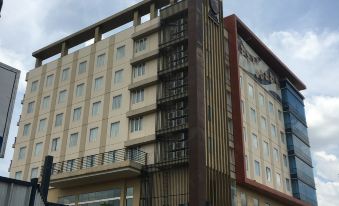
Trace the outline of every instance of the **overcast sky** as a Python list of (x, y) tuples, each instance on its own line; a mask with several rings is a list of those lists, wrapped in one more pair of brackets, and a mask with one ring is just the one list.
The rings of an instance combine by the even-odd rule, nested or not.
[[(337, 206), (339, 201), (339, 86), (339, 1), (331, 0), (224, 0), (224, 16), (234, 13), (240, 17), (290, 68), (294, 72), (304, 81), (308, 88), (303, 94), (307, 97), (305, 102), (315, 170), (319, 206)], [(33, 68), (35, 60), (31, 56), (32, 52), (42, 47), (123, 9), (139, 0), (83, 0), (79, 1), (69, 0), (4, 0), (2, 15), (0, 22), (0, 61), (17, 68), (22, 71), (7, 150), (5, 159), (0, 159), (0, 175), (8, 177), (8, 169), (13, 153), (12, 145), (17, 132), (16, 124), (21, 112), (21, 103), (26, 85), (24, 79), (26, 71)]]

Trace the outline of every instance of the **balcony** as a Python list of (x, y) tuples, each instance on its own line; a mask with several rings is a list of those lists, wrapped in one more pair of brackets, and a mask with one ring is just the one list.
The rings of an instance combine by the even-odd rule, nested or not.
[(179, 30), (173, 32), (165, 33), (165, 35), (161, 42), (159, 46), (160, 49), (164, 49), (164, 48), (178, 44), (180, 44), (187, 40), (188, 40), (187, 29), (186, 30), (187, 24), (181, 24), (183, 25), (179, 25), (179, 27), (183, 27), (183, 29), (179, 29)]
[(186, 84), (184, 84), (180, 86), (172, 89), (168, 89), (162, 92), (159, 92), (157, 100), (157, 102), (160, 106), (160, 104), (171, 103), (171, 102), (179, 100), (184, 98), (187, 97), (188, 93), (187, 91), (188, 85)]
[(180, 69), (187, 68), (188, 66), (188, 61), (187, 52), (184, 52), (184, 56), (183, 54), (181, 57), (168, 60), (167, 62), (163, 62), (163, 63), (159, 69), (158, 70), (158, 75), (161, 76), (177, 71), (182, 70)]
[(139, 150), (127, 149), (121, 149), (108, 152), (87, 156), (55, 163), (53, 165), (50, 185), (53, 187), (70, 187), (82, 185), (115, 180), (117, 179), (134, 177), (139, 176), (143, 165), (147, 165), (147, 153)]

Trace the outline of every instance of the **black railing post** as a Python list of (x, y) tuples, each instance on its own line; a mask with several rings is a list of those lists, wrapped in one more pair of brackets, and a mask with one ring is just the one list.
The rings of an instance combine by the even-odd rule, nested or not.
[(32, 180), (31, 178), (31, 183), (32, 185), (30, 197), (29, 202), (29, 206), (34, 206), (35, 202), (36, 193), (38, 188), (38, 178), (33, 178)]
[(44, 201), (47, 202), (48, 191), (49, 187), (51, 174), (53, 162), (53, 156), (46, 156), (45, 159), (43, 169), (41, 184), (41, 195)]

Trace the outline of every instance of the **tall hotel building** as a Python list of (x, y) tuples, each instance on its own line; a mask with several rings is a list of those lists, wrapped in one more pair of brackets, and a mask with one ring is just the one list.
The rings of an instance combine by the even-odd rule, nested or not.
[[(298, 92), (306, 87), (235, 15), (223, 18), (222, 1), (214, 0), (143, 0), (137, 4), (33, 53), (37, 66), (26, 75), (27, 86), (13, 160), (10, 169), (10, 177), (27, 180), (40, 176), (45, 155), (54, 156), (48, 201), (69, 205), (160, 206), (226, 206), (230, 205), (249, 206), (296, 206), (317, 205), (311, 157), (302, 95)], [(77, 50), (73, 48), (93, 38), (93, 44)], [(58, 59), (47, 63), (43, 60), (58, 54)], [(119, 32), (111, 33), (127, 23), (130, 27)]]

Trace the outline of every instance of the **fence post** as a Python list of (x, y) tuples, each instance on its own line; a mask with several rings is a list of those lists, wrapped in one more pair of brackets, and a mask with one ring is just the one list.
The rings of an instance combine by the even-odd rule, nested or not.
[(41, 195), (44, 201), (47, 202), (48, 191), (49, 187), (51, 174), (53, 162), (53, 156), (46, 156), (45, 159), (43, 169), (43, 171), (41, 183)]

